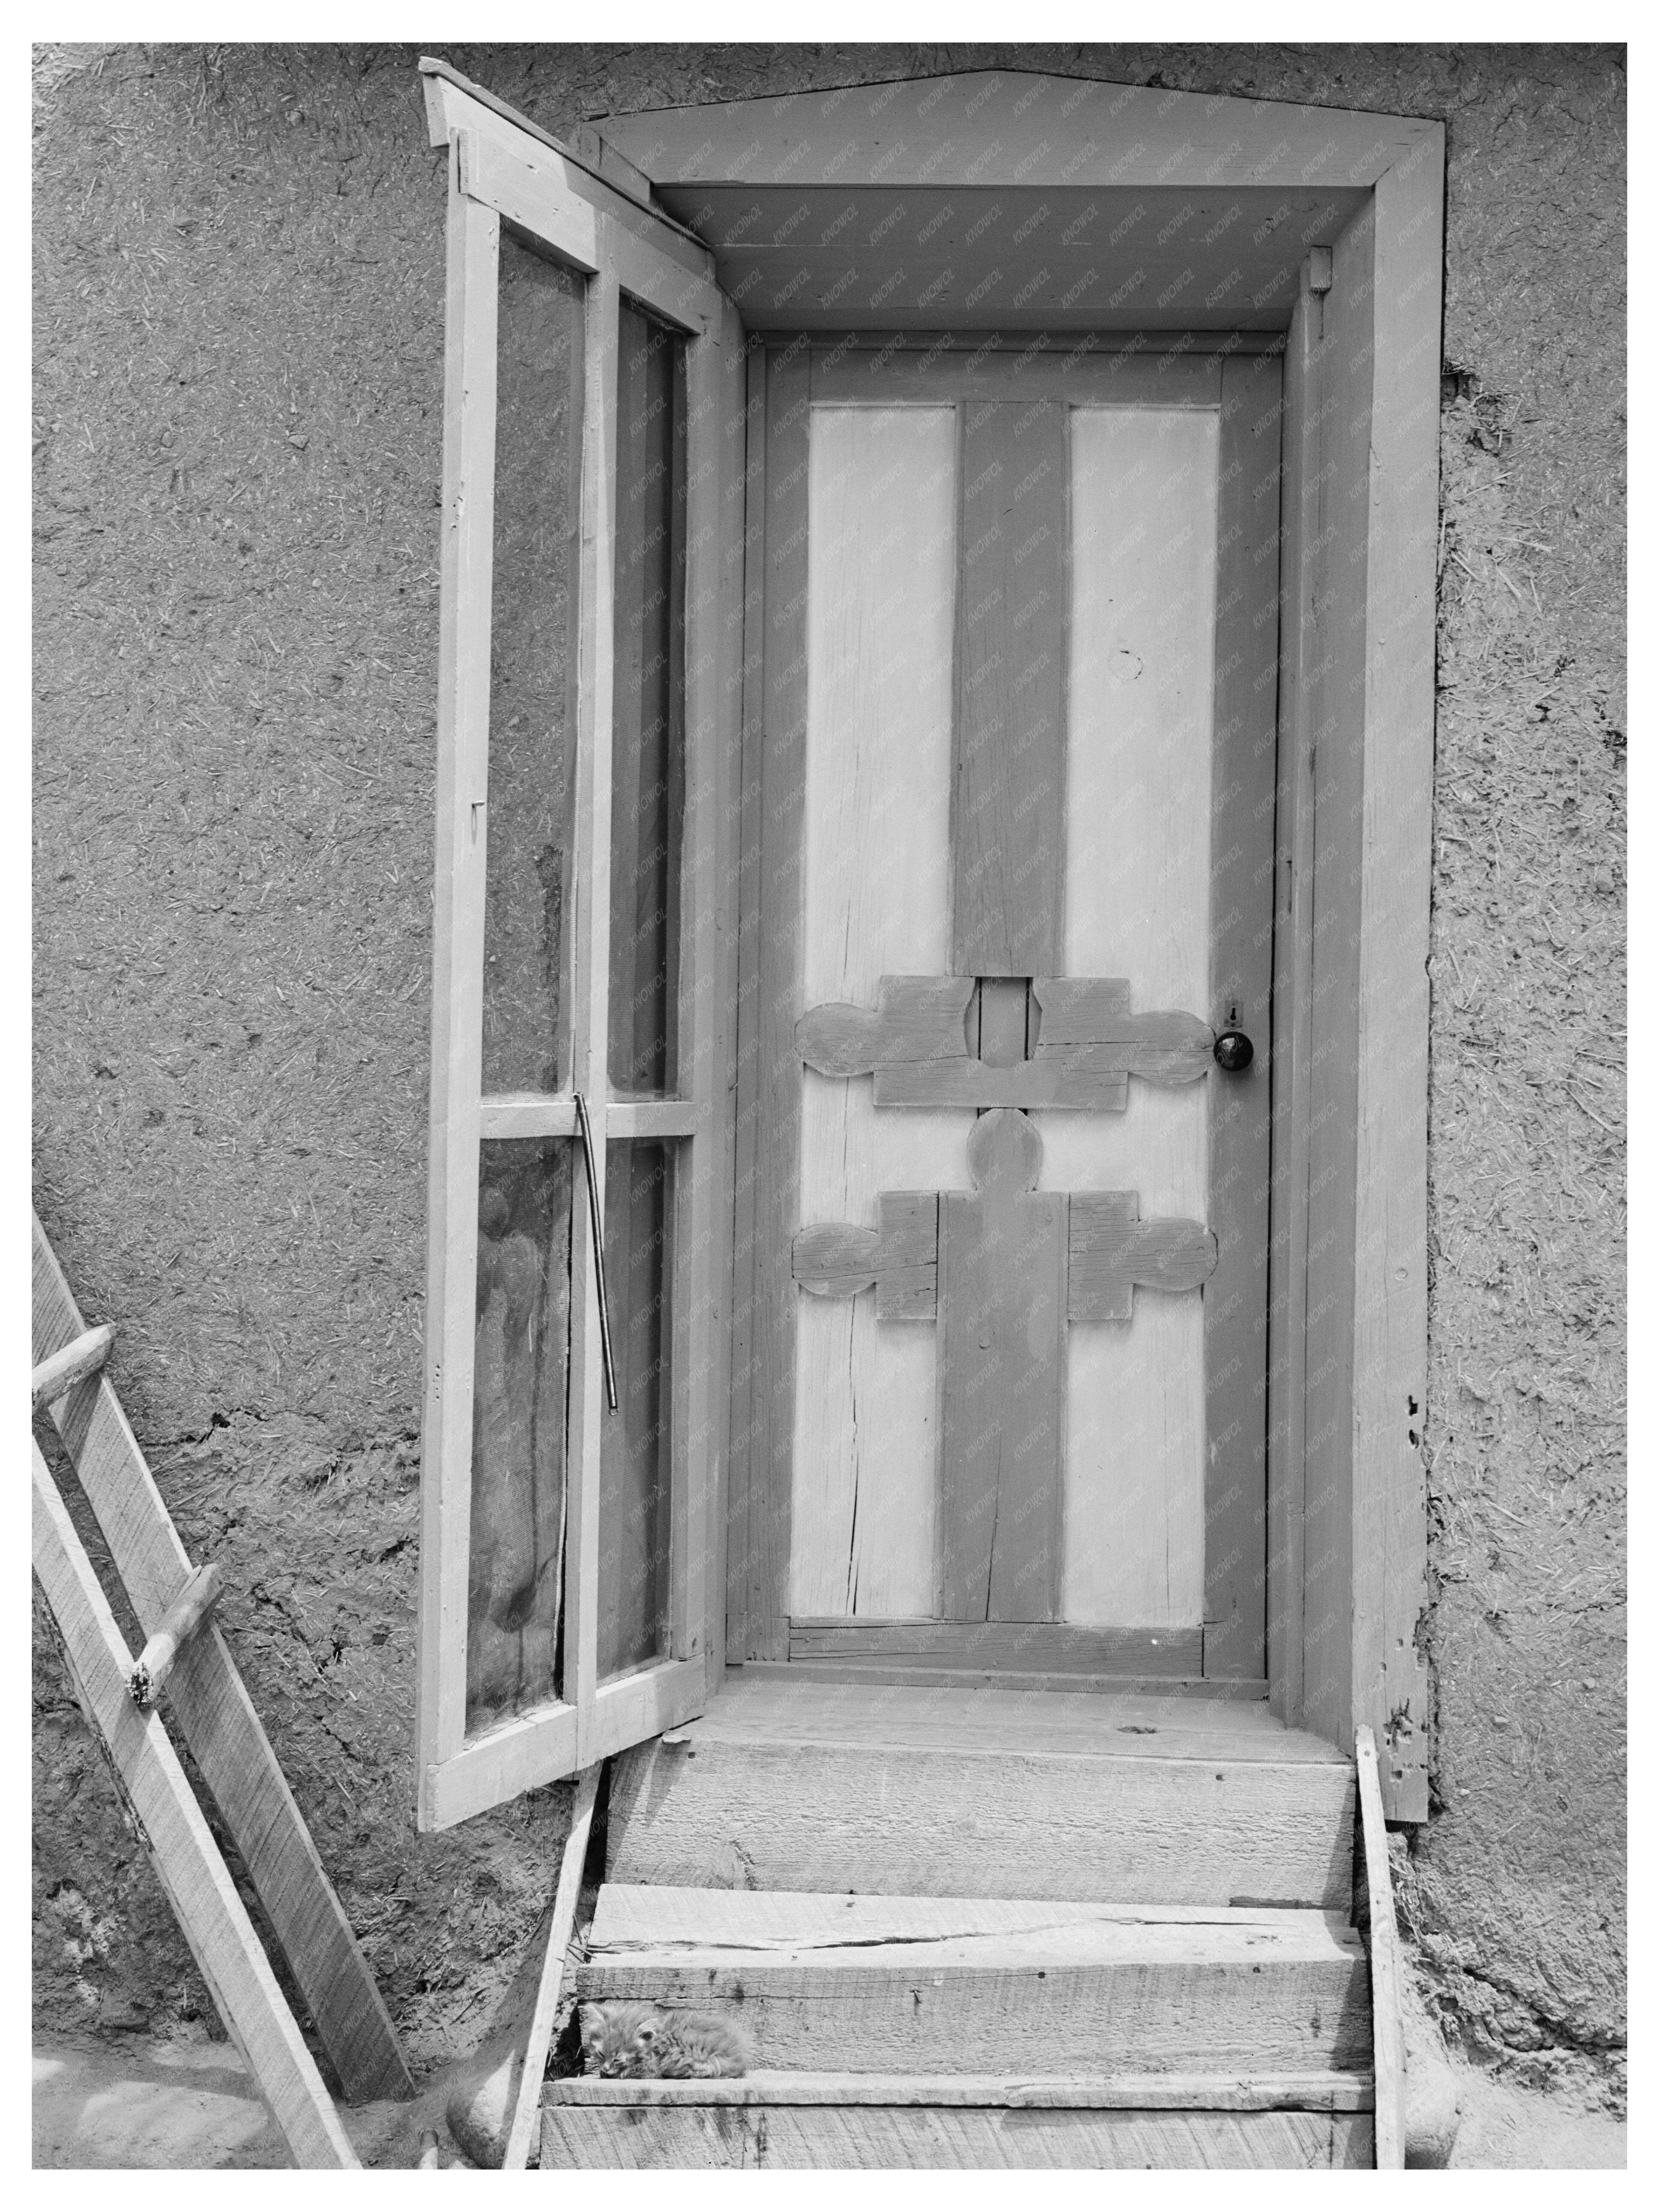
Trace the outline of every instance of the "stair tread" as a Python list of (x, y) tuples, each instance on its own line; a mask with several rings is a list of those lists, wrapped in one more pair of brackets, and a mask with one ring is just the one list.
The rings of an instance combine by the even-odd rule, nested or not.
[(1140, 1905), (979, 1898), (892, 1897), (814, 1892), (757, 1892), (608, 1883), (599, 1892), (590, 1936), (587, 1979), (607, 1965), (739, 1966), (754, 1972), (793, 1964), (860, 1968), (934, 1966), (1042, 1967), (1126, 1963), (1350, 1960), (1364, 1956), (1359, 1936), (1342, 1916), (1305, 1908)]
[(546, 2082), (543, 2102), (560, 2106), (887, 2106), (1025, 2109), (1303, 2111), (1359, 2112), (1372, 2110), (1375, 2087), (1370, 2072), (1333, 2069), (1249, 2075), (1235, 2072), (1036, 2075), (1017, 2074), (858, 2074), (763, 2069), (739, 2078), (631, 2081), (579, 2075)]
[(787, 1681), (734, 1671), (702, 1717), (670, 1734), (668, 1742), (745, 1744), (813, 1743), (915, 1748), (994, 1756), (1046, 1754), (1099, 1759), (1223, 1760), (1352, 1768), (1348, 1756), (1312, 1733), (1287, 1728), (1261, 1702), (1138, 1694), (834, 1683), (801, 1680), (793, 1667)]

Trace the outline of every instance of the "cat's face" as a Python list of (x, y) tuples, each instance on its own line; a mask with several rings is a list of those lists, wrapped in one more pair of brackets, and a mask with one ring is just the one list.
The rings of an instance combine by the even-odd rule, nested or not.
[(659, 2022), (653, 2008), (642, 2004), (621, 2002), (607, 2004), (585, 2004), (580, 2008), (584, 2069), (589, 2074), (614, 2078), (635, 2077), (652, 2056), (659, 2036)]

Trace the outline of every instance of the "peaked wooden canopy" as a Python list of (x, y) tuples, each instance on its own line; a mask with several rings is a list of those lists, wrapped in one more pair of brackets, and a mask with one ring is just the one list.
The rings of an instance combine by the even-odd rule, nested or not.
[(1381, 175), (1438, 126), (1395, 116), (1194, 94), (1009, 70), (986, 70), (706, 106), (667, 108), (601, 119), (595, 145), (649, 185), (659, 204), (706, 240), (749, 328), (841, 329), (878, 319), (897, 331), (963, 321), (1009, 330), (1283, 330), (1309, 248), (1332, 246)]

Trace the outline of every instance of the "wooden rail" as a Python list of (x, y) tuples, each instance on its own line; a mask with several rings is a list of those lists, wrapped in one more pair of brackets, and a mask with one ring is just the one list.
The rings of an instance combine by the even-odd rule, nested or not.
[(1375, 1740), (1371, 1728), (1363, 1724), (1356, 1730), (1356, 1761), (1370, 1913), (1370, 1946), (1376, 2106), (1375, 2111), (1376, 2167), (1381, 2171), (1404, 2168), (1406, 2094), (1401, 2002), (1401, 1966)]

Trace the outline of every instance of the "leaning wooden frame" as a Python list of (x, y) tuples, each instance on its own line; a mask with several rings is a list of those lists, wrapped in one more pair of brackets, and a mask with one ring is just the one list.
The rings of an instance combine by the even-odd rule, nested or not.
[[(721, 1200), (728, 1173), (725, 1066), (729, 1019), (720, 890), (727, 834), (720, 693), (728, 674), (718, 623), (721, 571), (740, 550), (720, 507), (721, 445), (742, 428), (735, 313), (713, 285), (704, 249), (624, 202), (434, 72), (427, 79), (433, 142), (448, 146), (449, 199), (428, 1256), (423, 1437), (418, 1821), (441, 1828), (539, 1784), (572, 1774), (699, 1710), (720, 1656), (704, 1588), (715, 1531), (725, 1416)], [(588, 1208), (571, 1206), (565, 1486), (560, 1547), (562, 1665), (555, 1693), (469, 1732), (468, 1639), (481, 1143), (576, 1138), (579, 1097), (586, 1101), (595, 1135), (584, 1167), (604, 1216), (606, 1141), (654, 1141), (674, 1149), (665, 1292), (671, 1318), (666, 1651), (605, 1680), (599, 1667), (600, 1454), (608, 1409)], [(571, 583), (575, 631), (568, 928), (562, 954), (570, 1042), (564, 1081), (553, 1090), (484, 1093), (483, 1053), (499, 287), (503, 227), (580, 287), (580, 528)], [(607, 1060), (619, 321), (631, 304), (684, 346), (684, 755), (673, 1096), (618, 1098)]]

